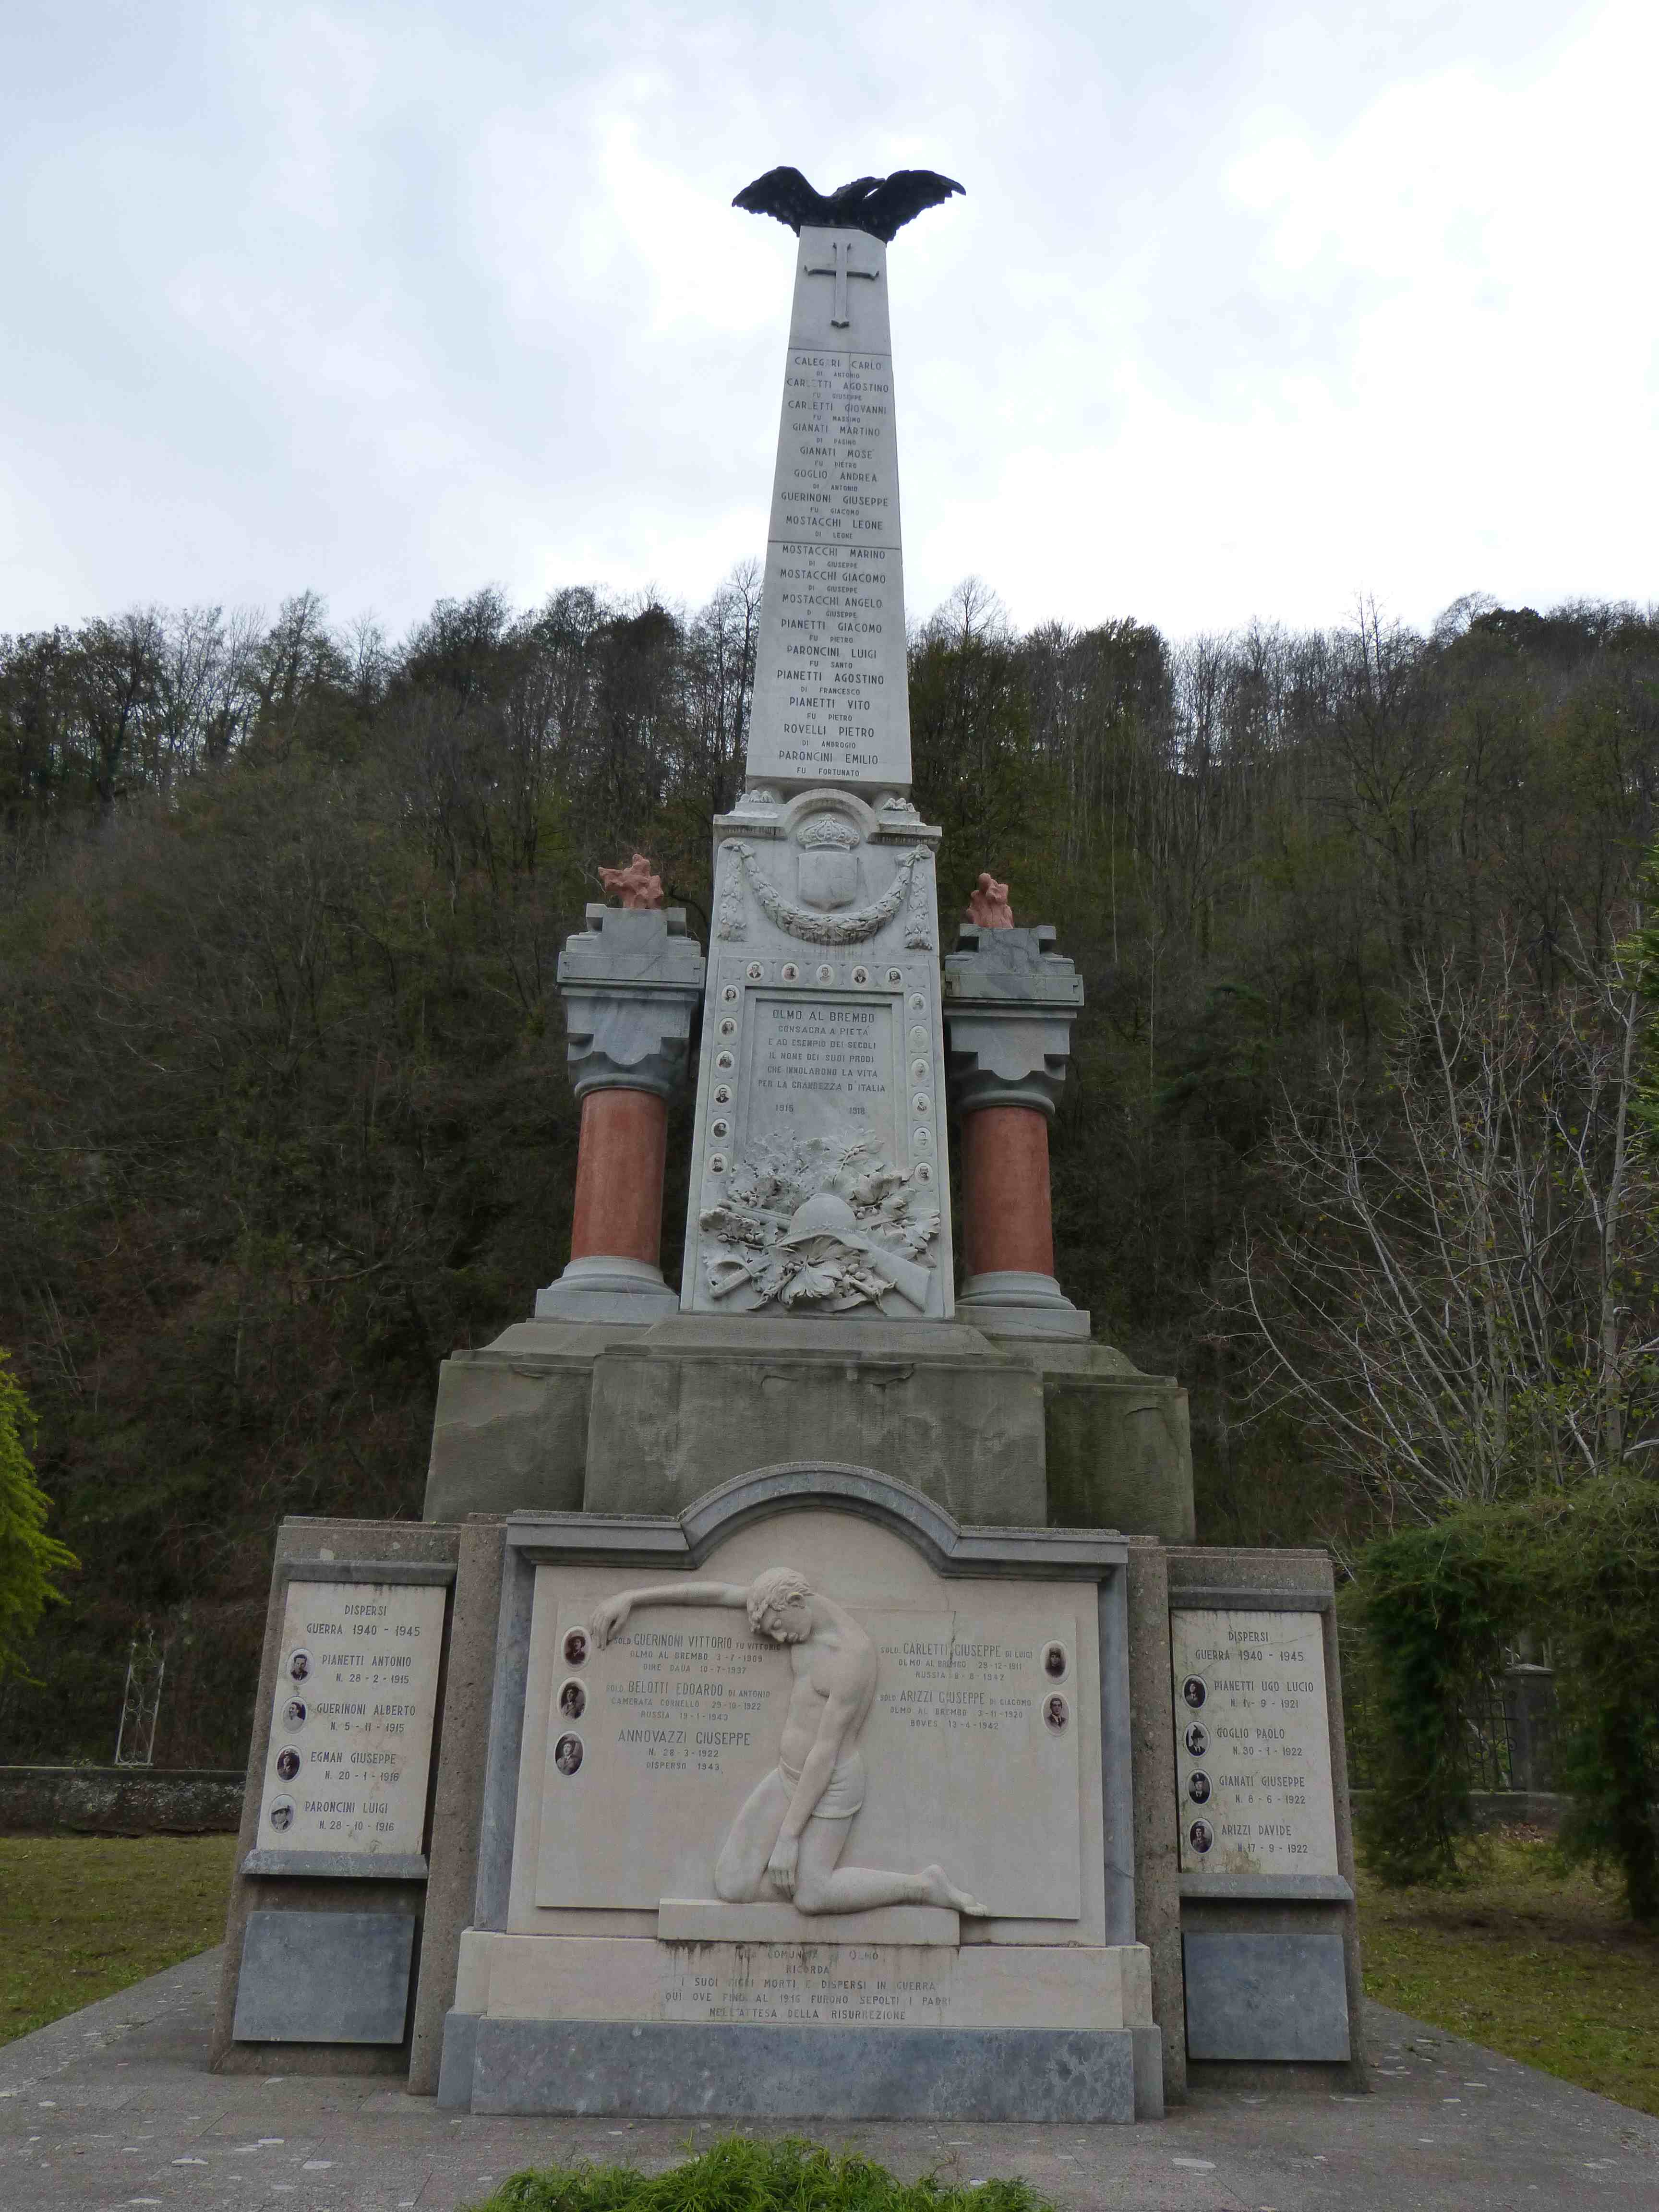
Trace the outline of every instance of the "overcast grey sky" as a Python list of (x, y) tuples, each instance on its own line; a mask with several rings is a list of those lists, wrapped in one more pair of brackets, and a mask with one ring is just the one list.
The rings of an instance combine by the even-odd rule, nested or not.
[(1173, 631), (1341, 620), (1360, 592), (1419, 623), (1467, 590), (1542, 605), (1571, 594), (1657, 598), (1652, 88), (1659, 80), (1659, 11), (1650, 0), (1416, 0), (1338, 7), (1229, 0), (989, 0), (738, 7), (426, 0), (243, 8), (218, 0), (17, 0), (0, 15), (0, 151), (8, 335), (0, 365), (0, 631), (155, 602), (263, 605), (311, 585), (343, 619), (371, 611), (399, 631), (437, 599), (498, 582), (520, 604), (575, 580), (700, 601), (736, 559), (763, 552), (792, 266), (789, 234), (726, 204), (759, 170), (788, 161), (824, 190), (860, 171), (936, 166), (969, 192), (900, 234), (890, 264), (909, 606), (923, 614), (965, 573), (981, 574), (1022, 623), (1134, 614)]

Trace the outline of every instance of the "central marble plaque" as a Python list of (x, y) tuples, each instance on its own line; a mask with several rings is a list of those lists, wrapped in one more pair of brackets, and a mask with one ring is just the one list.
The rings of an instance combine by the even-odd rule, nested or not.
[(848, 793), (815, 790), (788, 803), (762, 789), (718, 824), (713, 951), (709, 958), (682, 1305), (689, 1310), (822, 1315), (878, 1312), (894, 1320), (946, 1317), (953, 1310), (933, 832), (896, 796), (878, 811)]
[[(644, 1609), (604, 1649), (586, 1633), (592, 1607), (565, 1604), (554, 1621), (556, 1647), (569, 1657), (553, 1698), (552, 1735), (543, 1778), (537, 1905), (656, 1909), (663, 1898), (711, 1897), (717, 1850), (740, 1805), (778, 1761), (794, 1686), (788, 1655), (730, 1611)], [(1015, 1591), (937, 1613), (851, 1610), (874, 1649), (877, 1691), (857, 1741), (870, 1781), (848, 1847), (861, 1860), (908, 1869), (939, 1861), (995, 1915), (1073, 1918), (1079, 1914), (1078, 1743), (1070, 1662), (1076, 1634), (1070, 1617), (1036, 1612)], [(1024, 1844), (1013, 1856), (988, 1846), (983, 1801), (991, 1788), (1021, 1811)]]

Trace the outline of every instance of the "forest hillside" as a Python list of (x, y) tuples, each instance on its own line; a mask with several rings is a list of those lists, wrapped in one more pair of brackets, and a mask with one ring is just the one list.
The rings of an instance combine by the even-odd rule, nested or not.
[[(698, 612), (574, 587), (523, 613), (491, 592), (436, 607), (404, 643), (332, 629), (315, 597), (290, 601), (276, 621), (161, 610), (0, 641), (0, 1335), (40, 1418), (36, 1470), (80, 1567), (0, 1700), (0, 1759), (109, 1758), (129, 1638), (146, 1623), (169, 1640), (158, 1763), (236, 1765), (246, 1741), (274, 1525), (283, 1514), (418, 1515), (439, 1360), (521, 1316), (567, 1257), (576, 1123), (553, 972), (604, 866), (644, 850), (706, 943), (712, 814), (738, 795), (758, 609), (758, 571), (744, 567)], [(910, 676), (917, 804), (942, 825), (941, 910), (957, 913), (982, 867), (1010, 881), (1017, 920), (1054, 922), (1088, 990), (1053, 1145), (1059, 1275), (1103, 1336), (1191, 1389), (1200, 1540), (1345, 1544), (1462, 1496), (1498, 1498), (1641, 1458), (1654, 1372), (1651, 1171), (1638, 1138), (1646, 1013), (1630, 952), (1659, 781), (1659, 613), (1595, 604), (1538, 612), (1463, 601), (1426, 635), (1377, 621), (1307, 635), (1268, 629), (1177, 644), (1133, 619), (1015, 632), (983, 586), (965, 584), (912, 641)], [(688, 1112), (672, 1127), (664, 1267), (678, 1267)]]

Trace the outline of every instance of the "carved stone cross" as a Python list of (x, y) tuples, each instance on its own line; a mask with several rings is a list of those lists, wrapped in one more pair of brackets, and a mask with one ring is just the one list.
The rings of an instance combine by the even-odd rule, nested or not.
[(833, 327), (848, 327), (850, 324), (848, 284), (850, 276), (876, 281), (881, 273), (878, 268), (858, 267), (853, 264), (854, 240), (837, 236), (831, 240), (832, 264), (806, 264), (805, 274), (830, 276), (835, 279), (835, 295), (830, 320)]

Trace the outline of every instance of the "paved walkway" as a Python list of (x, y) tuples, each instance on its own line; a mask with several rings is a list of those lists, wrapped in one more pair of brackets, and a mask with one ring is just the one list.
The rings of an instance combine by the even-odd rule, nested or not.
[[(349, 2078), (214, 2076), (203, 2069), (220, 1956), (216, 1950), (0, 2050), (0, 2207), (6, 2212), (81, 2212), (134, 2207), (175, 2212), (447, 2212), (488, 2197), (493, 2183), (526, 2165), (557, 2160), (630, 2160), (657, 2172), (717, 2130), (677, 2123), (453, 2118), (398, 2088)], [(903, 2123), (787, 2129), (871, 2154), (907, 2177), (935, 2168), (957, 2180), (1021, 2173), (1067, 2212), (1118, 2206), (1146, 2212), (1491, 2212), (1603, 2204), (1632, 2212), (1659, 2207), (1659, 2122), (1376, 2006), (1371, 2008), (1375, 2094), (1262, 2097), (1206, 2093), (1160, 2124), (1082, 2129)]]

